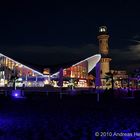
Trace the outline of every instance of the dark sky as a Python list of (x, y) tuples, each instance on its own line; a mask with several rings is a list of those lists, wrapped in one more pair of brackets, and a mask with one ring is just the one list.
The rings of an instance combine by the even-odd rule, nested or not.
[(74, 2), (65, 0), (65, 2), (58, 1), (46, 2), (48, 1), (43, 2), (39, 1), (35, 3), (30, 1), (18, 2), (11, 1), (1, 4), (0, 9), (0, 51), (5, 54), (9, 56), (25, 62), (29, 64), (32, 64), (40, 66), (54, 66), (60, 64), (70, 63), (74, 61), (78, 61), (83, 58), (85, 58), (98, 53), (98, 42), (97, 38), (99, 26), (106, 25), (110, 36), (109, 42), (110, 52), (110, 56), (112, 57), (111, 68), (122, 69), (133, 69), (140, 66), (140, 43), (138, 42), (140, 39), (140, 10), (139, 5), (140, 5), (137, 1), (117, 0), (118, 1), (108, 0), (104, 1), (98, 0), (86, 1), (78, 0)]

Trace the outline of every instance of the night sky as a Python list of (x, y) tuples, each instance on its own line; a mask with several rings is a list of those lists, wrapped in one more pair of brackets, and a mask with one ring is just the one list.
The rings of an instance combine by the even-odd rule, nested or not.
[(43, 2), (39, 1), (35, 3), (30, 1), (18, 2), (10, 1), (6, 3), (1, 4), (0, 11), (0, 51), (5, 54), (20, 61), (24, 62), (28, 64), (36, 65), (42, 67), (61, 65), (68, 63), (71, 63), (98, 53), (98, 42), (97, 38), (98, 32), (98, 28), (103, 25), (107, 26), (110, 37), (109, 41), (110, 53), (110, 57), (112, 58), (111, 65), (112, 69), (122, 69), (132, 70), (140, 66), (140, 42), (139, 44), (140, 36), (140, 8), (139, 3), (135, 1), (119, 0), (115, 1), (111, 0), (105, 1), (97, 0), (99, 1), (86, 1), (78, 0), (74, 2), (70, 1), (60, 2), (62, 1)]

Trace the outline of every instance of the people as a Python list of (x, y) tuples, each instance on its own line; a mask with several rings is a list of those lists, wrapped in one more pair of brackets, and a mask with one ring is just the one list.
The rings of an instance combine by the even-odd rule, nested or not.
[(21, 96), (25, 96), (24, 95), (25, 83), (23, 83), (21, 92)]

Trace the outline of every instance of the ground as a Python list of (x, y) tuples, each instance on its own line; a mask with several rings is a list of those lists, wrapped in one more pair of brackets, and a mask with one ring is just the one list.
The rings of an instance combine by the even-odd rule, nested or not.
[[(71, 96), (65, 95), (62, 96), (62, 99), (59, 98), (59, 94), (55, 95), (54, 93), (53, 95), (49, 94), (48, 96), (44, 94), (40, 95), (36, 95), (25, 99), (17, 99), (9, 97), (5, 97), (1, 96), (0, 101), (0, 140), (94, 140), (98, 139), (104, 140), (121, 139), (123, 140), (140, 138), (140, 136), (131, 136), (124, 137), (114, 136), (106, 136), (114, 134), (114, 132), (121, 133), (121, 132), (126, 134), (135, 132), (140, 133), (140, 117), (139, 98), (131, 99), (128, 98), (124, 99), (105, 96), (100, 96), (100, 102), (96, 102), (96, 94), (80, 94)], [(95, 132), (99, 132), (100, 135), (107, 135), (103, 137), (99, 137), (95, 136)]]

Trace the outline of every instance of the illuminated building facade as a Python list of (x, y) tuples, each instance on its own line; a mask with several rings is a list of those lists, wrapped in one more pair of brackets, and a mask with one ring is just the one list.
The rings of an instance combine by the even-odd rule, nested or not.
[(87, 67), (88, 63), (86, 60), (85, 62), (83, 62), (79, 64), (69, 67), (71, 68), (64, 69), (63, 74), (64, 77), (79, 78), (83, 79), (87, 79), (88, 73), (88, 65)]
[[(63, 69), (63, 77), (64, 81), (63, 82), (63, 86), (66, 87), (70, 85), (72, 85), (76, 87), (87, 87), (88, 85), (89, 73), (96, 65), (99, 61), (101, 57), (101, 55), (99, 54), (95, 54), (97, 55), (94, 55), (75, 64), (67, 68)], [(59, 77), (59, 72), (58, 72), (54, 74), (53, 73), (52, 77)], [(65, 80), (65, 79), (70, 80), (70, 82), (66, 81)], [(57, 84), (54, 85), (57, 86)]]
[(88, 61), (85, 61), (81, 63), (70, 67), (71, 68), (64, 69), (63, 74), (64, 77), (69, 78), (78, 79), (76, 81), (78, 82), (75, 82), (75, 86), (80, 87), (87, 87), (88, 85), (87, 86), (88, 71)]
[[(0, 53), (0, 87), (13, 87), (13, 83), (14, 83), (16, 87), (24, 87), (22, 86), (29, 87), (43, 87), (46, 85), (50, 85), (52, 82), (52, 77), (57, 75), (58, 77), (59, 73), (60, 72), (50, 75), (50, 70), (49, 68), (45, 68), (42, 74), (41, 72), (40, 72), (31, 68), (16, 61)], [(100, 54), (97, 54), (75, 64), (68, 68), (63, 69), (63, 78), (77, 79), (77, 85), (80, 87), (85, 87), (87, 86), (87, 82), (88, 74), (96, 65), (96, 64), (100, 59), (101, 58)], [(65, 80), (64, 82), (64, 86), (69, 84), (65, 84)], [(53, 83), (52, 85), (54, 86)], [(56, 83), (55, 85), (57, 85)], [(58, 83), (58, 80), (57, 81)]]
[(112, 73), (114, 81), (114, 88), (124, 88), (128, 87), (128, 75), (126, 71), (122, 70), (111, 70), (110, 72)]
[(47, 78), (47, 76), (45, 76), (41, 73), (35, 70), (33, 70), (33, 69), (18, 62), (2, 54), (0, 54), (0, 86), (6, 86), (10, 87), (13, 86), (13, 82), (15, 79), (15, 83), (17, 87), (22, 87), (23, 85), (27, 87), (40, 87), (44, 86), (44, 82)]

